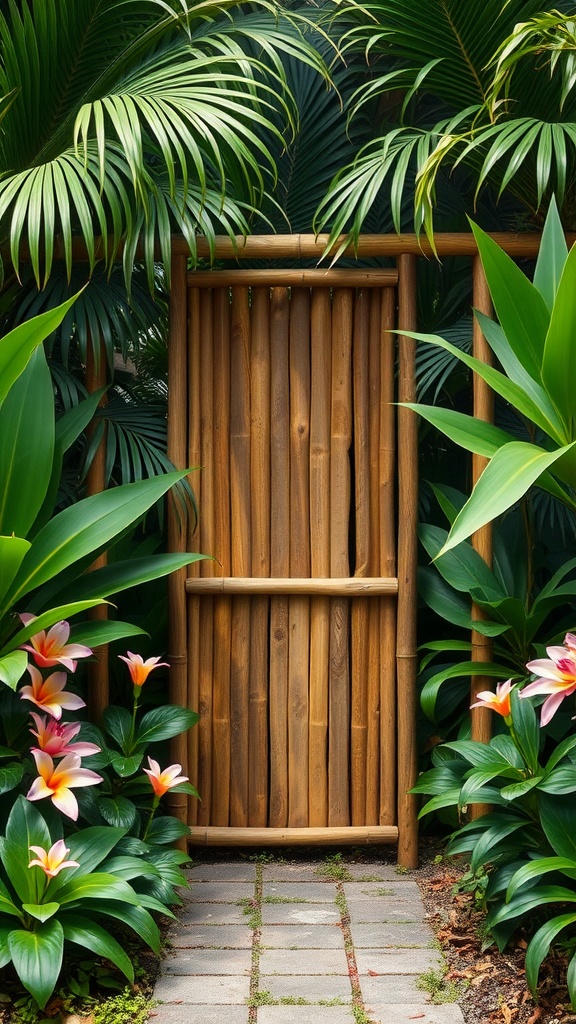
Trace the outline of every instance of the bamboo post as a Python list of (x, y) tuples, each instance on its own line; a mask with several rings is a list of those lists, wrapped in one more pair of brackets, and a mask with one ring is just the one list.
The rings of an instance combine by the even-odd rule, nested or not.
[[(289, 350), (289, 293), (287, 288), (273, 288), (271, 296), (271, 410), (270, 424), (271, 440), (271, 522), (275, 525), (271, 532), (271, 572), (273, 577), (288, 577), (290, 569), (290, 413)], [(288, 682), (289, 672), (288, 657), (289, 637), (288, 596), (273, 596), (270, 605), (270, 665), (269, 672), (270, 702), (269, 712), (270, 726), (270, 795), (269, 822), (271, 826), (283, 827), (288, 824), (289, 773), (288, 768)]]
[[(374, 289), (370, 294), (369, 322), (368, 383), (369, 475), (370, 554), (368, 570), (371, 575), (380, 573), (380, 418), (381, 394), (382, 294)], [(367, 711), (365, 824), (379, 824), (380, 780), (380, 672), (381, 656), (380, 649), (386, 639), (380, 635), (380, 601), (368, 602), (368, 642)]]
[[(310, 527), (311, 573), (313, 577), (330, 577), (330, 419), (331, 397), (331, 349), (332, 315), (330, 293), (327, 288), (317, 288), (312, 291), (311, 310), (311, 397), (310, 420)], [(327, 762), (328, 740), (330, 616), (330, 600), (326, 597), (317, 597), (310, 600), (310, 683), (309, 734), (309, 825), (321, 827), (328, 825), (328, 769)]]
[[(90, 663), (87, 668), (88, 684), (87, 702), (91, 719), (97, 724), (110, 700), (109, 687), (109, 652), (107, 644), (94, 648), (95, 661)], [(105, 348), (102, 339), (95, 340), (89, 332), (86, 348), (86, 387), (89, 395), (107, 385), (107, 365)], [(86, 477), (86, 491), (88, 496), (100, 493), (106, 489), (106, 425), (103, 434)], [(88, 618), (92, 621), (106, 621), (108, 617), (108, 606), (104, 604), (88, 610)], [(102, 552), (91, 566), (93, 570), (104, 567), (107, 563), (107, 552)], [(101, 408), (106, 401), (105, 395), (99, 403)], [(89, 426), (89, 434), (94, 431), (94, 423)]]
[[(290, 575), (296, 577), (310, 577), (310, 501), (309, 478), (310, 406), (310, 294), (308, 289), (292, 289), (290, 309)], [(308, 823), (308, 760), (310, 606), (308, 597), (294, 596), (289, 599), (288, 741), (289, 767), (288, 822), (291, 827), (306, 827)]]
[[(213, 553), (217, 557), (218, 573), (225, 576), (230, 574), (231, 527), (230, 522), (230, 360), (229, 293), (227, 288), (216, 288), (214, 292), (214, 365), (213, 387), (214, 473), (214, 517), (215, 545)], [(230, 688), (232, 608), (230, 598), (223, 596), (214, 600), (213, 697), (212, 740), (212, 772), (213, 786), (211, 820), (213, 826), (229, 825), (230, 783)]]
[[(200, 392), (201, 382), (200, 359), (201, 338), (200, 327), (200, 296), (198, 288), (188, 288), (188, 422), (189, 426), (188, 443), (188, 465), (195, 470), (194, 491), (199, 515), (201, 507), (201, 487)], [(200, 596), (190, 595), (188, 599), (188, 706), (197, 712), (199, 705), (199, 647), (200, 625)], [(191, 781), (196, 784), (198, 776), (198, 727), (194, 726), (188, 733), (188, 770)], [(201, 550), (199, 525), (196, 521), (190, 523), (188, 538), (188, 550)], [(198, 800), (190, 800), (189, 805), (189, 821), (191, 826), (196, 825), (198, 816)], [(188, 575), (197, 578), (200, 574), (200, 562), (193, 562), (188, 568)]]
[[(398, 747), (398, 826), (399, 832), (398, 861), (404, 867), (416, 867), (418, 862), (417, 797), (409, 793), (417, 778), (416, 723), (416, 695), (417, 651), (416, 646), (418, 462), (417, 420), (414, 411), (399, 407), (398, 412), (398, 587), (397, 670)], [(402, 254), (398, 259), (399, 280), (398, 297), (398, 330), (415, 330), (417, 325), (416, 298), (417, 290), (416, 257)], [(415, 341), (401, 334), (398, 345), (399, 358), (398, 389), (400, 402), (415, 402)]]
[[(347, 575), (349, 568), (350, 460), (350, 449), (352, 441), (352, 422), (351, 418), (352, 390), (351, 369), (354, 295), (351, 289), (338, 289), (333, 292), (332, 348), (331, 438), (330, 443), (330, 562), (331, 576)], [(332, 599), (331, 605), (330, 649), (329, 762), (329, 809), (328, 825), (333, 826), (350, 825), (349, 788), (350, 707), (348, 650), (349, 644), (349, 605), (345, 599)]]
[[(230, 506), (232, 522), (231, 568), (233, 575), (243, 576), (251, 570), (251, 547), (250, 530), (251, 508), (250, 475), (250, 327), (249, 291), (245, 286), (232, 290), (230, 452)], [(247, 741), (248, 726), (250, 653), (250, 596), (239, 596), (232, 599), (232, 636), (230, 689), (231, 719), (230, 825), (239, 827), (248, 825), (248, 767), (249, 753)]]
[[(367, 576), (370, 557), (370, 485), (369, 332), (369, 297), (366, 291), (359, 291), (356, 297), (355, 307), (353, 349), (353, 436), (354, 442), (355, 576)], [(366, 825), (368, 706), (369, 648), (369, 606), (365, 600), (359, 599), (351, 601), (351, 825)]]
[[(170, 398), (167, 450), (168, 456), (178, 469), (186, 466), (187, 444), (187, 306), (186, 256), (175, 256), (171, 262), (170, 337), (168, 355), (168, 375)], [(169, 616), (168, 659), (170, 665), (169, 690), (171, 703), (187, 706), (187, 654), (186, 569), (182, 568), (168, 576), (168, 608)], [(175, 552), (185, 550), (186, 533), (179, 520), (174, 497), (169, 495), (167, 514), (168, 550)], [(171, 756), (173, 761), (182, 765), (185, 774), (189, 776), (187, 761), (187, 739), (185, 734), (180, 734), (171, 741)], [(188, 796), (171, 793), (170, 812), (183, 821), (187, 821)]]
[[(473, 374), (473, 410), (475, 419), (493, 423), (494, 399), (491, 387), (477, 374)], [(492, 311), (491, 297), (480, 258), (476, 256), (473, 262), (473, 307), (489, 316)], [(486, 708), (472, 708), (471, 713), (471, 739), (488, 744), (491, 737), (491, 711)], [(472, 536), (472, 545), (488, 565), (492, 566), (492, 524), (488, 523)], [(471, 661), (492, 661), (492, 640), (476, 630), (472, 630), (471, 637), (472, 650)], [(473, 331), (473, 355), (478, 359), (489, 364), (492, 362), (491, 351), (483, 335), (478, 321), (474, 318)], [(493, 689), (493, 679), (485, 676), (474, 676), (471, 681), (470, 703), (474, 703), (479, 692)], [(472, 481), (474, 486), (488, 461), (485, 457), (472, 454)], [(471, 805), (471, 817), (476, 818), (489, 811), (488, 805)], [(481, 620), (487, 617), (483, 610), (473, 603), (471, 618)]]
[[(396, 505), (395, 488), (397, 472), (397, 456), (395, 431), (396, 411), (394, 405), (396, 340), (393, 331), (396, 314), (396, 295), (393, 289), (384, 289), (381, 302), (381, 353), (380, 376), (379, 449), (379, 523), (380, 571), (383, 577), (396, 576)], [(380, 602), (380, 799), (378, 824), (390, 825), (397, 821), (397, 724), (396, 661), (397, 603), (384, 597)]]
[[(213, 432), (214, 329), (211, 290), (202, 290), (200, 296), (201, 348), (200, 361), (200, 377), (201, 381), (200, 400), (201, 482), (202, 507), (200, 521), (200, 543), (202, 552), (211, 556), (214, 551), (214, 455)], [(200, 604), (199, 629), (199, 696), (198, 711), (200, 715), (198, 726), (198, 778), (197, 787), (202, 799), (198, 809), (198, 825), (210, 825), (212, 793), (212, 714), (213, 690), (213, 597), (203, 597)], [(210, 559), (201, 562), (201, 577), (210, 577), (214, 576), (214, 564)]]
[[(254, 576), (269, 577), (270, 573), (270, 316), (269, 288), (253, 288), (252, 293), (251, 367), (251, 456), (252, 572)], [(252, 602), (250, 649), (249, 761), (249, 826), (266, 826), (268, 800), (268, 729), (267, 725), (268, 701), (268, 597), (255, 597)]]

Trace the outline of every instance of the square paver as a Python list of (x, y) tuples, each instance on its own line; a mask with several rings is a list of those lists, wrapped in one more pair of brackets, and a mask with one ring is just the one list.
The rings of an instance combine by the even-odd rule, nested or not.
[(399, 975), (403, 974), (418, 975), (441, 966), (442, 960), (441, 954), (437, 950), (431, 949), (410, 949), (389, 951), (380, 950), (358, 949), (356, 953), (356, 961), (359, 975)]
[(243, 907), (233, 903), (223, 903), (193, 902), (179, 912), (179, 919), (184, 926), (192, 926), (202, 924), (246, 924), (247, 919)]
[(249, 974), (251, 967), (251, 949), (203, 949), (187, 950), (179, 949), (164, 959), (162, 966), (163, 973), (170, 974), (193, 976), (204, 975), (240, 975), (245, 973)]
[(254, 863), (244, 862), (202, 863), (195, 864), (185, 870), (186, 875), (190, 882), (203, 881), (219, 881), (254, 882), (256, 875), (256, 868)]
[(263, 887), (263, 898), (269, 896), (282, 899), (315, 902), (334, 902), (337, 893), (334, 883), (317, 881), (318, 882), (281, 882), (271, 881), (265, 883)]
[(263, 904), (262, 909), (262, 920), (264, 924), (278, 924), (282, 925), (299, 924), (309, 925), (322, 924), (335, 924), (341, 920), (340, 914), (334, 904), (290, 904)]
[(316, 1024), (350, 1024), (353, 1020), (352, 1010), (350, 1006), (320, 1006), (316, 1005), (312, 1008), (308, 1005), (282, 1005), (280, 1006), (263, 1006), (258, 1008), (258, 1024), (310, 1024), (311, 1019)]
[(348, 967), (343, 945), (340, 949), (315, 949), (312, 954), (308, 951), (284, 949), (280, 950), (264, 950), (260, 957), (259, 965), (260, 977), (271, 975), (314, 975), (325, 974), (329, 975), (340, 974), (348, 975)]
[(464, 1024), (464, 1018), (460, 1008), (456, 1003), (439, 1005), (419, 1003), (419, 1004), (392, 1005), (388, 1004), (383, 1005), (366, 1007), (366, 1011), (375, 1024), (412, 1024), (416, 1019), (419, 1024)]
[[(422, 1002), (422, 991), (417, 987), (415, 975), (384, 975), (377, 977), (361, 976), (360, 983), (363, 998), (366, 1006), (380, 1005), (385, 1006), (396, 1004), (417, 1003)], [(389, 1024), (388, 1018), (385, 1024)]]
[[(260, 941), (262, 946), (267, 948), (302, 949), (335, 949), (343, 946), (343, 936), (342, 931), (338, 924), (321, 924), (307, 925), (293, 924), (291, 925), (266, 925), (262, 928)], [(367, 944), (372, 948), (375, 944), (371, 942)]]
[(221, 1024), (225, 1013), (226, 1024), (248, 1024), (248, 1007), (227, 1005), (225, 1012), (221, 1006), (212, 1008), (203, 1005), (177, 1004), (162, 1004), (150, 1011), (149, 1018), (150, 1024)]
[(425, 920), (425, 910), (421, 900), (409, 900), (393, 899), (365, 901), (354, 901), (347, 899), (352, 926), (363, 923), (416, 923)]
[(223, 881), (201, 881), (193, 884), (191, 894), (191, 901), (215, 901), (234, 902), (244, 899), (249, 899), (254, 897), (254, 884), (249, 882)]
[(372, 882), (365, 883), (356, 881), (344, 883), (347, 901), (384, 901), (400, 899), (407, 899), (417, 901), (421, 900), (420, 890), (416, 882), (407, 880), (399, 881), (385, 881), (380, 883)]
[(369, 949), (386, 948), (414, 948), (418, 947), (429, 948), (434, 938), (433, 930), (424, 922), (401, 924), (387, 923), (377, 923), (355, 924), (352, 929), (352, 936), (356, 949), (365, 948)]
[(319, 875), (317, 874), (318, 864), (316, 863), (305, 864), (277, 863), (263, 865), (262, 873), (264, 882), (266, 883), (272, 880), (276, 881), (299, 882), (314, 882), (319, 880)]
[(345, 863), (344, 866), (349, 874), (355, 879), (367, 881), (398, 881), (411, 876), (398, 873), (396, 864), (388, 863), (384, 864), (374, 863)]
[(153, 998), (162, 1003), (177, 1003), (215, 1006), (233, 1004), (244, 1005), (249, 996), (250, 980), (249, 976), (186, 976), (165, 974), (161, 976), (155, 987)]
[[(251, 948), (253, 939), (252, 930), (246, 925), (207, 924), (191, 925), (186, 926), (179, 922), (172, 927), (168, 937), (170, 945), (175, 948), (204, 948), (208, 949), (223, 948), (235, 948), (244, 949)], [(375, 946), (371, 941), (368, 946)]]
[(282, 998), (303, 998), (310, 1003), (316, 1003), (337, 998), (349, 1003), (351, 999), (351, 988), (349, 978), (343, 975), (325, 975), (273, 976), (269, 975), (260, 977), (260, 990), (268, 991), (274, 999), (278, 1000)]

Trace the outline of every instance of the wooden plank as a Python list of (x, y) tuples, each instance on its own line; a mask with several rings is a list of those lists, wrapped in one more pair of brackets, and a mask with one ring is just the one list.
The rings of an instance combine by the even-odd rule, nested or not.
[[(234, 575), (243, 576), (251, 571), (251, 556), (250, 419), (251, 415), (250, 394), (250, 323), (249, 290), (244, 287), (233, 288), (232, 299), (231, 349), (230, 472), (231, 552), (231, 570)], [(233, 639), (230, 686), (231, 748), (230, 803), (230, 825), (239, 827), (248, 825), (249, 779), (249, 748), (246, 740), (249, 730), (250, 628), (250, 598), (246, 595), (232, 598), (232, 635)]]
[[(270, 573), (270, 313), (268, 288), (252, 288), (251, 346), (251, 523), (252, 539), (251, 562), (253, 576), (267, 577)], [(268, 652), (269, 646), (268, 623), (268, 598), (254, 597), (252, 604), (250, 647), (249, 759), (249, 799), (248, 822), (250, 826), (265, 826), (267, 822), (268, 790)]]
[[(372, 291), (370, 295), (369, 329), (368, 376), (369, 483), (370, 548), (368, 566), (368, 576), (380, 572), (380, 423), (381, 401), (382, 292)], [(366, 802), (364, 824), (379, 824), (380, 778), (380, 650), (383, 639), (380, 634), (380, 602), (368, 602), (368, 642), (366, 773)]]
[[(310, 423), (310, 516), (311, 574), (317, 577), (328, 577), (330, 573), (330, 421), (331, 399), (331, 299), (329, 289), (317, 288), (312, 292), (311, 309), (311, 400)], [(309, 826), (328, 826), (328, 766), (327, 762), (328, 742), (330, 613), (330, 602), (326, 596), (312, 598), (310, 605), (309, 783)]]
[[(198, 289), (188, 289), (188, 465), (197, 470), (192, 478), (197, 507), (201, 507), (200, 481), (202, 476), (199, 470), (201, 462), (200, 415), (200, 294)], [(187, 697), (188, 707), (197, 711), (199, 704), (199, 647), (200, 625), (200, 597), (193, 595), (188, 598), (187, 630), (188, 634), (188, 670)], [(194, 727), (188, 731), (187, 741), (189, 777), (195, 785), (198, 777), (198, 728)], [(197, 520), (189, 523), (188, 538), (188, 551), (200, 550), (200, 532)], [(189, 799), (189, 824), (197, 824), (198, 800)], [(194, 562), (186, 569), (189, 576), (198, 577), (200, 573), (200, 562)]]
[[(271, 571), (273, 575), (287, 577), (290, 570), (290, 392), (289, 369), (289, 323), (290, 309), (289, 294), (287, 288), (273, 288), (271, 295), (271, 417), (270, 421), (271, 443), (271, 522), (275, 525), (271, 532)], [(269, 708), (270, 748), (270, 775), (269, 824), (273, 826), (286, 826), (288, 822), (289, 775), (288, 770), (288, 689), (289, 667), (288, 660), (289, 636), (288, 595), (279, 594), (270, 601), (270, 665), (269, 672), (270, 704)]]
[(257, 270), (232, 270), (228, 269), (189, 271), (188, 282), (196, 287), (249, 286), (257, 283), (258, 287), (282, 287), (286, 288), (307, 287), (364, 287), (375, 288), (395, 286), (398, 278), (397, 271), (393, 269), (310, 269), (301, 270), (295, 269), (261, 268)]
[[(308, 289), (292, 289), (290, 309), (290, 572), (292, 576), (309, 578), (310, 574), (310, 527), (309, 453), (310, 433), (310, 294)], [(288, 800), (288, 825), (294, 827), (308, 826), (308, 751), (310, 606), (308, 597), (292, 596), (289, 600), (289, 637), (288, 724), (289, 789)]]
[[(352, 420), (351, 415), (352, 393), (351, 369), (354, 293), (349, 289), (338, 289), (333, 294), (332, 346), (331, 442), (330, 447), (330, 557), (331, 577), (343, 576), (349, 573), (350, 462), (350, 449), (352, 441)], [(328, 822), (330, 826), (344, 826), (350, 823), (349, 790), (350, 703), (349, 688), (349, 603), (341, 597), (331, 600), (329, 745), (329, 811)]]
[(391, 826), (370, 826), (366, 827), (324, 828), (319, 827), (287, 828), (209, 828), (191, 827), (188, 842), (193, 845), (210, 846), (256, 847), (260, 846), (337, 845), (382, 844), (396, 843), (398, 835), (398, 828)]
[(263, 595), (296, 595), (346, 597), (361, 597), (392, 595), (398, 593), (398, 580), (394, 577), (347, 577), (342, 578), (246, 577), (237, 577), (189, 578), (186, 582), (187, 592), (191, 594), (221, 594), (238, 595), (242, 594)]

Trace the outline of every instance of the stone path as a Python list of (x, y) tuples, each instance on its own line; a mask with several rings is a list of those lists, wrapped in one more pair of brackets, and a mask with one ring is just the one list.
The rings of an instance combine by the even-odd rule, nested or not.
[(341, 864), (333, 874), (345, 877), (324, 877), (322, 864), (255, 863), (251, 862), (199, 864), (188, 870), (191, 885), (177, 923), (170, 932), (168, 949), (154, 995), (158, 1004), (150, 1015), (150, 1024), (373, 1024), (464, 1024), (458, 1004), (431, 1005), (417, 982), (419, 976), (441, 966), (416, 882), (389, 865)]

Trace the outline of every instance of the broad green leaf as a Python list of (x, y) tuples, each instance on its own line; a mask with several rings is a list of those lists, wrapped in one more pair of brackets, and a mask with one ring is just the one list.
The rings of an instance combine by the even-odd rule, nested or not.
[[(110, 763), (117, 775), (124, 779), (134, 775), (139, 769), (142, 761), (143, 753), (127, 756), (114, 751), (110, 751)], [(123, 824), (121, 821), (111, 823), (119, 825)]]
[(439, 554), (446, 542), (448, 535), (447, 531), (432, 525), (424, 524), (418, 529), (419, 537), (428, 554), (432, 558), (437, 569), (450, 585), (461, 592), (469, 593), (474, 589), (479, 598), (487, 602), (495, 602), (507, 597), (497, 579), (482, 557), (472, 547), (469, 543), (463, 543), (443, 556)]
[(179, 839), (183, 838), (189, 834), (189, 827), (185, 823), (174, 817), (170, 816), (159, 816), (154, 818), (149, 827), (146, 836), (147, 841), (152, 844), (167, 844), (175, 842)]
[(566, 738), (558, 744), (553, 752), (550, 756), (545, 766), (545, 772), (548, 773), (571, 751), (576, 747), (576, 735), (573, 735)]
[(56, 902), (48, 902), (50, 903), (36, 904), (22, 904), (22, 909), (28, 914), (37, 920), (43, 922), (49, 920), (60, 908), (60, 904)]
[(456, 519), (441, 554), (444, 554), (468, 538), (476, 531), (515, 504), (540, 477), (543, 472), (555, 464), (564, 455), (572, 450), (576, 441), (552, 452), (547, 452), (537, 446), (520, 442), (513, 442), (499, 449), (482, 473), (474, 488), (470, 498)]
[(50, 482), (54, 452), (54, 397), (51, 377), (43, 350), (36, 349), (24, 371), (13, 385), (0, 408), (0, 435), (2, 442), (0, 449), (0, 533), (6, 535), (15, 534), (19, 537), (26, 537), (42, 505)]
[(0, 878), (0, 914), (5, 914), (12, 916), (20, 917), (20, 909), (15, 905), (9, 892), (4, 882)]
[(131, 984), (134, 980), (134, 973), (130, 959), (117, 941), (100, 925), (93, 921), (80, 915), (68, 912), (62, 915), (62, 926), (65, 940), (87, 949), (97, 956), (106, 958), (122, 971)]
[(13, 535), (9, 536), (0, 536), (0, 602), (8, 590), (19, 569), (21, 563), (25, 555), (31, 546), (29, 541), (23, 538)]
[(475, 843), (470, 862), (472, 870), (476, 870), (482, 865), (491, 859), (490, 855), (495, 845), (503, 839), (507, 838), (526, 826), (526, 822), (516, 819), (502, 816), (497, 824), (485, 830)]
[[(552, 944), (561, 931), (565, 928), (572, 925), (576, 922), (576, 914), (570, 913), (556, 916), (540, 927), (531, 940), (526, 951), (525, 965), (527, 984), (535, 997), (538, 981), (539, 969)], [(572, 1002), (574, 996), (571, 994)]]
[(532, 789), (537, 788), (541, 780), (541, 776), (536, 776), (534, 777), (515, 784), (506, 786), (501, 789), (501, 795), (507, 800), (511, 801), (519, 798), (529, 793)]
[(32, 932), (21, 929), (13, 930), (8, 937), (8, 943), (14, 967), (24, 987), (33, 995), (42, 1010), (55, 989), (62, 964), (64, 938), (61, 924), (55, 918), (38, 925)]
[(549, 320), (546, 304), (539, 292), (515, 263), (497, 244), (491, 237), (473, 223), (471, 225), (498, 318), (511, 347), (534, 381), (540, 380), (543, 351)]
[(552, 311), (557, 290), (568, 253), (564, 232), (559, 215), (556, 200), (552, 195), (542, 234), (539, 252), (534, 275), (534, 285), (542, 296), (550, 312)]
[(55, 436), (61, 447), (62, 454), (66, 452), (76, 440), (92, 419), (98, 407), (100, 400), (109, 388), (105, 387), (92, 393), (86, 398), (70, 408), (55, 422)]
[(126, 829), (108, 826), (94, 826), (82, 830), (67, 837), (66, 842), (69, 852), (67, 859), (77, 861), (79, 866), (60, 873), (50, 881), (46, 891), (46, 898), (54, 899), (59, 890), (71, 879), (87, 875), (94, 871), (111, 852), (125, 835)]
[(550, 844), (557, 855), (576, 860), (576, 808), (573, 800), (566, 800), (561, 797), (541, 792), (539, 802), (539, 808), (542, 827)]
[(460, 787), (459, 785), (444, 791), (443, 793), (436, 796), (426, 803), (419, 813), (419, 818), (434, 811), (450, 806), (457, 807), (459, 802)]
[(83, 644), (92, 648), (131, 636), (148, 635), (144, 629), (129, 623), (117, 620), (99, 621), (95, 620), (94, 622), (81, 623), (76, 626), (72, 624), (70, 637), (71, 642)]
[[(110, 899), (101, 899), (97, 905), (99, 914), (103, 914), (118, 920), (133, 929), (137, 935), (147, 943), (154, 952), (159, 952), (160, 946), (160, 934), (158, 928), (150, 914), (142, 905), (131, 905), (127, 903), (121, 904)], [(162, 912), (173, 917), (164, 907)], [(142, 894), (138, 894), (141, 903), (143, 901)]]
[(58, 899), (61, 905), (86, 899), (107, 900), (115, 900), (121, 903), (138, 905), (138, 898), (133, 889), (126, 883), (112, 875), (102, 872), (92, 872), (92, 873), (71, 878), (69, 874), (58, 892)]
[(469, 661), (450, 666), (437, 673), (426, 682), (421, 693), (421, 705), (425, 715), (433, 722), (435, 707), (439, 689), (447, 680), (461, 677), (467, 681), (470, 677), (478, 675), (487, 676), (504, 680), (510, 676), (510, 669), (503, 665), (491, 663)]
[(47, 311), (19, 325), (0, 340), (0, 404), (4, 401), (8, 392), (25, 368), (33, 352), (62, 322), (67, 312), (76, 300), (76, 295), (64, 303), (53, 309)]
[(164, 705), (148, 712), (144, 715), (137, 729), (137, 743), (139, 747), (169, 739), (189, 729), (198, 722), (199, 716), (196, 712), (176, 705)]
[(130, 587), (139, 585), (166, 575), (189, 564), (208, 557), (200, 554), (188, 553), (169, 553), (117, 562), (83, 575), (79, 580), (66, 588), (66, 595), (78, 600), (96, 596), (101, 594), (112, 595)]
[(137, 811), (135, 806), (132, 801), (122, 796), (117, 796), (113, 798), (103, 797), (98, 800), (98, 808), (101, 815), (108, 824), (116, 827), (120, 827), (124, 829), (131, 829), (137, 818)]
[(0, 794), (4, 794), (11, 791), (17, 787), (21, 781), (24, 775), (24, 766), (20, 763), (16, 763), (0, 768)]
[(541, 735), (537, 717), (530, 700), (521, 698), (517, 687), (513, 687), (510, 695), (512, 720), (514, 724), (514, 741), (530, 773), (537, 774), (539, 766), (538, 759)]
[(508, 902), (525, 883), (548, 873), (557, 871), (565, 873), (572, 878), (576, 878), (576, 861), (561, 857), (539, 857), (517, 870), (510, 880), (506, 894), (506, 898)]
[(178, 471), (150, 479), (120, 486), (84, 499), (56, 515), (37, 535), (30, 550), (26, 555), (4, 603), (12, 605), (25, 594), (52, 579), (75, 562), (100, 550), (137, 520), (177, 482), (187, 475), (187, 471)]
[[(494, 751), (490, 745), (470, 740), (459, 740), (446, 742), (443, 747), (454, 751), (458, 756), (463, 758), (476, 767), (482, 766), (487, 767), (500, 764), (504, 760), (500, 751)], [(508, 764), (512, 763), (516, 767), (520, 766), (521, 762), (516, 763), (508, 761)]]
[(10, 689), (15, 690), (18, 683), (26, 670), (28, 659), (26, 651), (14, 651), (0, 658), (0, 681), (8, 686)]
[(125, 709), (111, 705), (104, 709), (102, 717), (102, 726), (105, 732), (109, 734), (116, 742), (125, 756), (130, 756), (133, 742), (132, 727), (132, 715)]
[(552, 794), (561, 795), (576, 792), (576, 765), (572, 764), (568, 765), (560, 765), (553, 770), (540, 784), (539, 788), (544, 792)]
[(28, 800), (21, 796), (15, 802), (8, 819), (4, 839), (0, 840), (2, 860), (7, 874), (14, 889), (21, 901), (33, 904), (39, 903), (41, 895), (45, 887), (46, 879), (44, 872), (37, 868), (29, 869), (28, 865), (31, 858), (30, 847), (36, 845), (48, 850), (52, 844), (50, 833), (42, 815)]
[(500, 908), (491, 919), (491, 923), (496, 924), (507, 919), (518, 917), (549, 903), (576, 903), (576, 892), (565, 887), (557, 885), (549, 886), (540, 886), (523, 891), (517, 892), (508, 904)]
[(572, 360), (574, 332), (576, 331), (576, 303), (575, 299), (576, 281), (576, 245), (571, 251), (566, 261), (557, 292), (545, 341), (542, 365), (542, 379), (551, 399), (555, 404), (566, 426), (567, 432), (572, 433), (574, 429), (574, 400), (568, 368)]
[(513, 440), (512, 436), (505, 431), (493, 425), (452, 409), (432, 406), (420, 403), (398, 403), (403, 407), (412, 409), (461, 447), (476, 454), (491, 458), (499, 448)]
[(10, 640), (0, 652), (0, 655), (25, 643), (34, 635), (42, 630), (46, 630), (56, 623), (103, 603), (103, 600), (94, 600), (73, 603), (54, 608), (42, 613), (12, 636)]
[(103, 870), (127, 881), (140, 877), (153, 878), (158, 877), (159, 873), (158, 869), (152, 864), (140, 857), (123, 855), (113, 857), (105, 861), (102, 866)]

